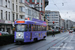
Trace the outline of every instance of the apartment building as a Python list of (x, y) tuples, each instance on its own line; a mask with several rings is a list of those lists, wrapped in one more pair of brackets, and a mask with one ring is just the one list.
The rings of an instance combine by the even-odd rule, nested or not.
[(9, 34), (12, 33), (12, 0), (0, 0), (0, 31), (8, 32)]
[[(48, 25), (52, 27), (59, 28), (60, 26), (60, 21), (61, 17), (59, 11), (54, 11), (46, 10), (45, 12), (46, 18), (48, 21)], [(53, 23), (54, 21), (54, 25)]]
[[(26, 0), (30, 5), (32, 7), (36, 9), (40, 12), (39, 15), (39, 19), (44, 21), (45, 9), (45, 8), (48, 4), (48, 0)], [(46, 6), (45, 4), (46, 2)]]
[(39, 15), (40, 17), (39, 12), (38, 10), (31, 7), (30, 7), (28, 2), (26, 0), (25, 3), (25, 18), (30, 18), (31, 21), (33, 17), (34, 18), (39, 19)]
[(65, 20), (65, 29), (69, 29), (68, 30), (72, 28), (73, 26), (73, 21), (69, 20)]
[(60, 23), (60, 27), (61, 29), (65, 29), (65, 20), (63, 19), (61, 19)]
[(12, 16), (13, 22), (18, 19), (23, 19), (25, 15), (25, 8), (24, 10), (25, 6), (24, 3), (26, 2), (23, 0), (12, 0)]

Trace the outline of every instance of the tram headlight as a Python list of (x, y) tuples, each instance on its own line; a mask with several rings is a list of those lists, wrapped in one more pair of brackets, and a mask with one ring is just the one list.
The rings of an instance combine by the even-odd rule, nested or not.
[(17, 35), (20, 37), (21, 35), (22, 34)]

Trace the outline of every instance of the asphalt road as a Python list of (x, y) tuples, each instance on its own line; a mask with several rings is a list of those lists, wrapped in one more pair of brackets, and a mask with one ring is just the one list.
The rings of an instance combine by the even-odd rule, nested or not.
[[(2, 46), (0, 47), (0, 50), (69, 50), (69, 49), (74, 49), (74, 47), (73, 46), (75, 46), (74, 44), (75, 44), (75, 40), (74, 39), (75, 39), (74, 37), (75, 37), (74, 33), (70, 33), (70, 34), (68, 32), (60, 33), (60, 34), (55, 35), (55, 37), (49, 36), (46, 37), (46, 39), (43, 40), (41, 40), (37, 42), (33, 42), (33, 43), (26, 43), (22, 45), (15, 45), (15, 43), (12, 44), (6, 45), (5, 46)], [(71, 41), (73, 41), (71, 42)], [(69, 48), (69, 47), (71, 47)], [(73, 46), (72, 46), (73, 45)]]

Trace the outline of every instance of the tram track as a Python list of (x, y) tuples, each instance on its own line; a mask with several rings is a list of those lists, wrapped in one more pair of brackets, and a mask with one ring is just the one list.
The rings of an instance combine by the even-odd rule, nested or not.
[[(59, 42), (55, 43), (55, 45), (49, 47), (47, 50), (49, 50), (54, 47), (55, 49), (56, 50), (60, 50), (61, 47), (65, 44), (64, 41), (70, 37), (64, 37), (62, 41), (62, 38)], [(60, 47), (56, 47), (59, 45), (60, 45)]]
[[(53, 42), (57, 41), (57, 40), (62, 38), (63, 37), (63, 39), (69, 35), (66, 35), (68, 34), (64, 35), (61, 37), (59, 39), (59, 37), (48, 43), (40, 47), (39, 47), (36, 49), (34, 50), (38, 50), (38, 49), (43, 47), (47, 45), (52, 43)], [(25, 45), (20, 45), (18, 46), (9, 48), (6, 50), (12, 50), (12, 49), (24, 46), (26, 47), (24, 48), (28, 47)]]
[[(54, 46), (62, 40), (69, 36), (68, 35), (65, 35), (65, 37), (64, 36), (62, 36), (63, 38), (60, 37), (60, 38), (58, 37), (58, 38), (38, 48), (36, 50), (39, 50), (41, 48), (50, 44), (52, 44), (50, 47), (47, 48), (47, 50), (49, 50), (52, 46)], [(60, 40), (59, 40), (60, 39)], [(55, 43), (54, 43), (55, 42)], [(53, 43), (53, 44), (52, 43)]]

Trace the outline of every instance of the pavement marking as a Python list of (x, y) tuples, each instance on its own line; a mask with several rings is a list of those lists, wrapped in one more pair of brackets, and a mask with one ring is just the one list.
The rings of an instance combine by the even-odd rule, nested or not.
[(63, 38), (64, 40), (68, 38), (67, 36), (66, 38), (64, 37), (59, 39), (61, 40), (57, 42), (46, 50), (49, 50), (51, 48), (57, 48), (57, 49), (61, 47), (53, 47), (56, 45), (61, 41), (62, 41)]
[[(61, 47), (65, 44), (61, 43), (55, 50), (57, 50), (61, 48), (63, 48)], [(65, 40), (69, 37), (67, 37), (63, 40)]]
[(60, 49), (62, 50), (66, 47), (67, 43), (65, 43), (63, 47)]
[[(65, 43), (63, 47), (60, 49), (63, 50), (66, 48), (67, 49), (73, 49), (73, 47), (67, 47), (65, 46), (69, 43)], [(67, 42), (71, 42), (71, 40), (72, 40), (74, 35), (69, 37), (71, 37), (71, 39)]]

